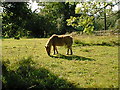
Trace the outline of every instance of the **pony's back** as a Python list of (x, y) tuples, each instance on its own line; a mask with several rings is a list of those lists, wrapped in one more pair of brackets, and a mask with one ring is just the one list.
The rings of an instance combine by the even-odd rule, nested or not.
[(62, 45), (71, 46), (73, 42), (73, 40), (72, 36), (66, 35), (55, 35), (55, 34), (51, 36), (52, 41), (52, 45), (59, 46), (64, 46)]

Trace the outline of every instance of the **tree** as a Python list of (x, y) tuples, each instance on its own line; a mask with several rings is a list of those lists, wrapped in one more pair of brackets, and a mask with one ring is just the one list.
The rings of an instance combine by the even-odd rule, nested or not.
[(35, 13), (34, 14), (33, 12), (32, 17), (26, 24), (25, 28), (30, 31), (30, 36), (38, 38), (39, 37), (46, 37), (45, 32), (47, 32), (47, 27), (46, 29), (47, 24), (48, 24), (46, 19), (42, 16), (39, 15)]
[(79, 16), (75, 17), (71, 17), (71, 18), (67, 20), (69, 27), (70, 25), (76, 28), (81, 27), (83, 28), (83, 32), (85, 32), (89, 34), (90, 33), (96, 28), (95, 25), (96, 22), (94, 21), (99, 18), (103, 18), (104, 20), (104, 28), (105, 30), (108, 29), (107, 24), (106, 18), (112, 13), (113, 13), (112, 11), (112, 7), (117, 4), (112, 5), (114, 4), (111, 2), (81, 2), (76, 5), (79, 5), (79, 7), (76, 7), (76, 14), (79, 14)]
[(75, 11), (75, 5), (76, 7), (75, 3), (71, 3), (71, 4), (68, 2), (49, 2), (45, 3), (39, 3), (39, 5), (44, 7), (45, 8), (41, 9), (40, 15), (44, 16), (48, 21), (50, 24), (47, 26), (45, 27), (48, 27), (49, 30), (48, 31), (49, 34), (57, 33), (58, 34), (63, 34), (67, 32), (68, 30), (69, 32), (69, 26), (67, 26), (67, 24), (66, 20), (69, 18), (71, 17), (69, 16), (76, 14), (74, 13)]
[(20, 3), (16, 2), (5, 2), (7, 3), (3, 3), (4, 10), (3, 11), (3, 36), (8, 37), (21, 37), (25, 36), (30, 37), (28, 36), (37, 37), (44, 37), (46, 36), (45, 32), (47, 32), (47, 30), (46, 26), (49, 25), (49, 24), (45, 17), (42, 16), (37, 14), (37, 13), (30, 11), (32, 10), (28, 7), (28, 3), (24, 2), (18, 2)]
[(22, 35), (23, 37), (26, 32), (26, 30), (24, 29), (27, 19), (28, 21), (31, 17), (30, 14), (31, 16), (31, 11), (32, 10), (28, 9), (28, 3), (24, 2), (18, 2), (20, 3), (14, 2), (3, 2), (2, 6), (3, 8), (3, 13), (2, 15), (3, 19), (3, 23), (2, 21), (3, 25), (2, 27), (3, 29), (3, 36), (13, 37), (17, 36), (21, 37)]
[[(67, 25), (69, 25), (70, 27), (70, 25), (76, 28), (81, 27), (85, 30), (82, 32), (91, 33), (92, 32), (94, 28), (93, 24), (94, 22), (93, 23), (94, 18), (92, 14), (93, 13), (92, 10), (95, 6), (96, 5), (89, 5), (94, 3), (88, 2), (90, 3), (86, 2), (82, 2), (78, 4), (81, 6), (77, 8), (77, 6), (75, 12), (77, 14), (79, 14), (79, 16), (75, 17), (70, 17), (70, 19), (67, 19), (67, 23), (68, 21)], [(91, 9), (91, 13), (90, 11)]]

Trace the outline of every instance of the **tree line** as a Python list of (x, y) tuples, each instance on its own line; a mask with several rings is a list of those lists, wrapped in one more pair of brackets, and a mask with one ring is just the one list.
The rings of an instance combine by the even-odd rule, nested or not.
[[(115, 28), (115, 23), (120, 17), (120, 10), (115, 12), (113, 11), (112, 10), (112, 9), (114, 5), (112, 2), (108, 3), (92, 2), (39, 2), (38, 5), (44, 7), (39, 9), (41, 11), (37, 13), (35, 12), (37, 11), (32, 11), (30, 7), (28, 2), (3, 2), (2, 5), (3, 9), (2, 16), (2, 36), (5, 37), (11, 38), (12, 37), (33, 37), (37, 38), (40, 37), (40, 38), (44, 37), (48, 37), (53, 34), (55, 33), (58, 34), (65, 34), (66, 32), (70, 32), (68, 33), (75, 31), (88, 33), (88, 34), (92, 33), (93, 30), (98, 30), (111, 29)], [(105, 7), (109, 6), (110, 8), (108, 9)], [(118, 3), (117, 1), (116, 5)], [(79, 6), (81, 7), (76, 7)]]

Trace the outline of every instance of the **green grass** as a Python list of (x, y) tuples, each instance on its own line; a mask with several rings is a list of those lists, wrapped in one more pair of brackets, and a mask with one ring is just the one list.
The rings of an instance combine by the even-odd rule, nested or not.
[[(90, 45), (78, 45), (81, 43), (74, 43), (73, 46), (73, 54), (72, 56), (68, 55), (65, 55), (66, 51), (65, 47), (58, 47), (59, 53), (58, 55), (52, 55), (51, 57), (47, 55), (47, 54), (44, 47), (47, 41), (47, 38), (35, 39), (22, 39), (18, 40), (10, 39), (3, 39), (2, 46), (2, 51), (3, 69), (4, 67), (3, 74), (3, 84), (5, 88), (16, 87), (23, 87), (28, 89), (31, 88), (45, 88), (43, 89), (50, 88), (118, 88), (118, 44), (111, 45), (113, 44), (112, 42), (118, 43), (117, 39), (119, 39), (115, 36), (111, 37), (90, 36), (86, 37), (82, 36), (77, 36), (79, 37), (74, 37), (74, 41), (78, 40), (78, 42), (82, 42)], [(105, 42), (111, 44), (109, 45), (105, 45), (100, 44), (98, 43)], [(15, 80), (17, 82), (17, 86), (15, 82)], [(53, 52), (52, 50), (51, 55)], [(91, 45), (89, 44), (92, 43)]]
[(76, 44), (79, 46), (91, 46), (96, 45), (94, 46), (98, 45), (99, 47), (99, 45), (106, 46), (119, 46), (120, 45), (120, 41), (118, 40), (118, 36), (76, 36), (74, 42)]

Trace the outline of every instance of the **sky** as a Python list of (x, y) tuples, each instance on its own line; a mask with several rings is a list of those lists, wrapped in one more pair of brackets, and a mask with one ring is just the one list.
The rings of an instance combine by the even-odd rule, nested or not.
[(113, 8), (113, 11), (118, 11), (119, 9), (117, 5), (116, 4)]
[(33, 11), (38, 8), (38, 3), (36, 3), (36, 1), (33, 2), (30, 0), (31, 6), (31, 10)]

